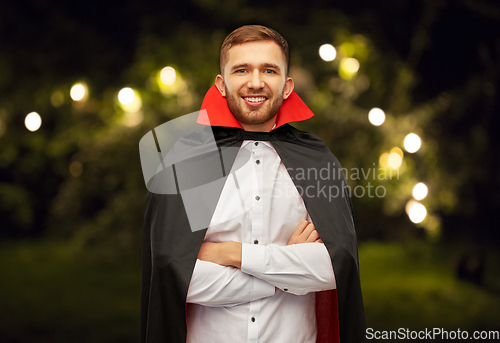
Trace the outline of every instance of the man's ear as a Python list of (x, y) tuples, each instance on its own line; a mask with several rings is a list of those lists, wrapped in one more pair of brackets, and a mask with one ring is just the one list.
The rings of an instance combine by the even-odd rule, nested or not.
[(224, 81), (222, 75), (218, 74), (215, 81), (215, 84), (217, 88), (223, 97), (226, 97), (225, 90)]
[(294, 88), (294, 83), (292, 78), (288, 77), (287, 76), (287, 81), (286, 79), (285, 84), (283, 94), (283, 99), (287, 99), (290, 95), (292, 92)]

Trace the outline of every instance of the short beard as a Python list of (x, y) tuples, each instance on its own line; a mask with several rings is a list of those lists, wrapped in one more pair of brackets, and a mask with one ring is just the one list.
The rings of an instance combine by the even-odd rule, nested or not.
[[(249, 115), (244, 113), (241, 107), (240, 108), (238, 104), (240, 95), (236, 95), (237, 98), (230, 93), (224, 84), (226, 96), (226, 99), (229, 109), (233, 115), (241, 124), (252, 125), (260, 125), (265, 123), (271, 120), (277, 113), (283, 102), (284, 88), (283, 90), (278, 98), (272, 103), (270, 108), (268, 112), (263, 114), (255, 115)], [(252, 111), (249, 113), (261, 111), (260, 109), (256, 111)], [(267, 101), (271, 101), (269, 98)]]

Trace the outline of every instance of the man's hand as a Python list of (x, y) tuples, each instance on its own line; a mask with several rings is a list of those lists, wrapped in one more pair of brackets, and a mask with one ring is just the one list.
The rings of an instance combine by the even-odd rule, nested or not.
[(235, 242), (223, 242), (219, 243), (209, 242), (204, 242), (201, 247), (198, 255), (198, 259), (218, 264), (224, 266), (232, 266), (237, 268), (241, 268), (241, 260), (242, 248), (241, 243)]
[(315, 229), (314, 225), (306, 220), (302, 220), (298, 225), (296, 229), (289, 240), (287, 245), (315, 242), (323, 243), (319, 236), (319, 235)]

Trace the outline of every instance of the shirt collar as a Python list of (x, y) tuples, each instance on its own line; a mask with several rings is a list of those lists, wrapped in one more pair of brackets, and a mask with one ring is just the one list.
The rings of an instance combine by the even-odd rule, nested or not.
[[(267, 141), (259, 141), (258, 140), (259, 144), (263, 144), (268, 147), (274, 151), (276, 151), (271, 142)], [(257, 142), (253, 140), (244, 140), (241, 145), (240, 148), (242, 148), (252, 143)]]
[[(198, 124), (216, 126), (243, 128), (232, 114), (229, 109), (225, 98), (221, 94), (214, 84), (205, 95), (197, 121)], [(314, 116), (313, 113), (296, 93), (293, 90), (289, 97), (283, 101), (282, 105), (278, 111), (275, 124), (273, 130), (287, 123), (306, 120)]]

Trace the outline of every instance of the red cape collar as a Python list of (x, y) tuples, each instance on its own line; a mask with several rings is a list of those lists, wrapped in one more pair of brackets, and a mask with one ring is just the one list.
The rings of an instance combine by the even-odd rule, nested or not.
[[(238, 122), (229, 110), (226, 99), (222, 96), (214, 84), (205, 95), (197, 121), (198, 124), (214, 126), (233, 127), (243, 129), (239, 122)], [(315, 115), (313, 113), (296, 93), (293, 90), (289, 97), (283, 101), (282, 105), (278, 111), (275, 129), (287, 123), (309, 119)]]

